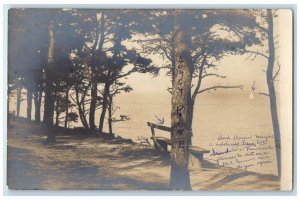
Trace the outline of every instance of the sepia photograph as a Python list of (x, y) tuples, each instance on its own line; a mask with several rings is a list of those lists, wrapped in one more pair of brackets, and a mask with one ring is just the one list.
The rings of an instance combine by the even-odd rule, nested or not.
[(8, 12), (7, 61), (7, 101), (7, 187), (11, 190), (89, 190), (154, 191), (291, 191), (293, 187), (293, 10), (289, 9), (140, 9), (37, 8), (9, 8)]

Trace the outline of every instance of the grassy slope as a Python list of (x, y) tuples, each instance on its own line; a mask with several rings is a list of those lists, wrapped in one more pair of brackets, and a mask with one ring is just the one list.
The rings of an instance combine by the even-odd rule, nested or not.
[[(36, 123), (20, 118), (10, 118), (8, 126), (8, 142), (7, 150), (8, 158), (7, 167), (8, 178), (7, 180), (9, 188), (14, 189), (98, 189), (103, 190), (107, 189), (128, 190), (167, 190), (168, 186), (170, 170), (168, 158), (164, 158), (150, 146), (145, 146), (121, 139), (108, 140), (70, 129), (58, 128), (52, 130), (45, 130), (40, 123)], [(190, 163), (192, 163), (190, 173), (193, 190), (278, 190), (280, 184), (275, 177), (248, 172), (239, 171), (229, 168), (220, 167), (203, 160), (201, 169), (195, 160)], [(53, 145), (42, 145), (48, 131), (56, 132), (58, 144)]]

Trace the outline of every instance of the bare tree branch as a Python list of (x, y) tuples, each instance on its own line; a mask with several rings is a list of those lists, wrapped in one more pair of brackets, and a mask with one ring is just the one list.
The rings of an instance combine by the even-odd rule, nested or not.
[(257, 51), (247, 50), (244, 51), (247, 53), (251, 53), (252, 54), (259, 55), (267, 59), (269, 59), (269, 57), (262, 53)]
[(139, 137), (139, 135), (137, 139), (140, 143), (140, 144), (144, 145), (145, 144), (151, 146), (151, 143), (150, 143), (148, 138), (141, 136), (143, 137)]
[(241, 89), (243, 89), (243, 85), (238, 85), (236, 86), (214, 86), (200, 90), (199, 92), (198, 90), (198, 93), (202, 93), (207, 91), (221, 89), (235, 89), (235, 88), (243, 90)]
[(74, 102), (76, 105), (78, 103), (72, 96), (74, 93), (70, 94), (69, 96)]
[(206, 74), (201, 77), (202, 78), (204, 78), (210, 76), (214, 76), (218, 78), (226, 78), (226, 76), (219, 75), (215, 73), (208, 73), (210, 74)]
[(121, 108), (119, 107), (114, 107), (112, 112), (112, 116), (113, 116), (115, 112), (119, 109)]
[(269, 94), (261, 92), (258, 94), (263, 95), (269, 97)]
[(81, 104), (84, 100), (88, 90), (91, 85), (91, 81), (90, 80), (84, 91), (82, 95), (80, 103), (81, 101)]
[(207, 55), (203, 55), (205, 56), (203, 57), (199, 71), (199, 74), (197, 84), (194, 91), (192, 95), (192, 99), (194, 102), (197, 95), (199, 92), (200, 87), (201, 85), (202, 79), (202, 75), (204, 67), (204, 66), (206, 62)]
[(172, 92), (172, 88), (170, 87), (168, 87), (167, 90), (170, 94), (174, 94)]
[(272, 81), (273, 80), (274, 81), (278, 75), (280, 71), (281, 66), (277, 60), (278, 69), (274, 76), (273, 77)]

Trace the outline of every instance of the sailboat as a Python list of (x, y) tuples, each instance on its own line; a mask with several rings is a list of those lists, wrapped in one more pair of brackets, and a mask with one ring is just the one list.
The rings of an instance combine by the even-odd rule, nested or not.
[(254, 100), (255, 98), (255, 97), (253, 93), (254, 92), (250, 92), (248, 99), (250, 100)]

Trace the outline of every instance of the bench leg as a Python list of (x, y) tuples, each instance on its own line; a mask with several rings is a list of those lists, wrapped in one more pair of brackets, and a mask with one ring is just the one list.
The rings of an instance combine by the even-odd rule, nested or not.
[[(195, 170), (201, 170), (202, 168), (202, 164), (203, 160), (201, 159), (201, 155), (200, 157), (195, 154), (191, 153), (189, 157), (189, 168)], [(203, 156), (202, 157), (203, 159)]]
[[(167, 152), (167, 148), (168, 144), (164, 142), (160, 141), (157, 141), (158, 143), (162, 148), (165, 153)], [(157, 144), (155, 142), (154, 144), (154, 148), (159, 151), (161, 151), (161, 150)]]

